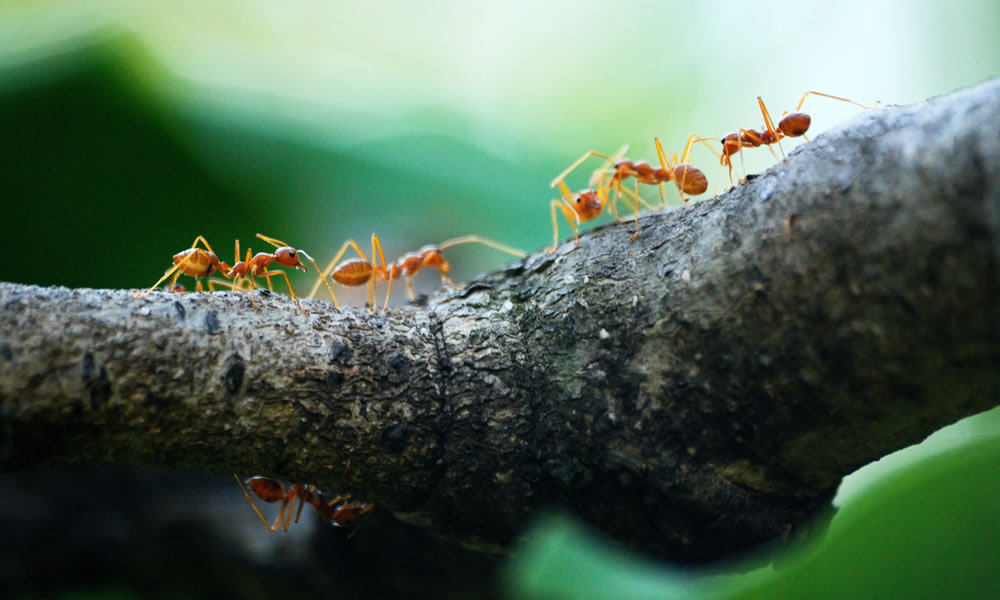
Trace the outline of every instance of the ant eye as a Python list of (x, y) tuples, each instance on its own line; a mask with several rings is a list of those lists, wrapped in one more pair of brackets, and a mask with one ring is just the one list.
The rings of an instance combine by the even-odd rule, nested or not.
[(582, 198), (581, 196), (577, 196), (576, 198), (576, 202), (578, 203), (582, 202)]

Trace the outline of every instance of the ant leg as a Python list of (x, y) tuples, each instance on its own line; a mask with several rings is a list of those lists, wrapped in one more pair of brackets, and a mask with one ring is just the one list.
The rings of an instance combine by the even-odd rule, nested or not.
[(295, 495), (300, 503), (295, 515), (294, 523), (298, 523), (304, 507), (311, 499), (311, 493), (310, 489), (300, 484), (295, 484), (290, 490), (291, 501), (288, 512), (286, 516), (286, 520), (284, 528), (286, 532), (292, 521), (292, 510), (295, 504)]
[[(191, 258), (196, 253), (190, 253), (181, 261), (168, 270), (160, 280), (145, 292), (133, 295), (137, 298), (144, 297), (149, 294), (168, 278), (174, 274), (174, 278), (171, 284), (171, 288), (176, 282), (182, 272), (181, 269)], [(190, 248), (194, 248), (201, 242), (209, 252), (214, 253), (206, 239), (200, 235), (196, 237)]]
[(627, 219), (620, 217), (617, 212), (617, 206), (619, 198), (621, 194), (621, 184), (619, 180), (613, 183), (614, 195), (610, 197), (607, 207), (608, 211), (617, 222), (625, 222)]
[[(690, 153), (696, 136), (695, 134), (691, 134), (686, 143), (684, 151), (680, 159), (680, 165), (687, 165)], [(681, 181), (675, 181), (681, 190), (686, 189), (688, 169), (685, 167)]]
[(614, 165), (624, 157), (629, 147), (626, 143), (615, 153), (608, 157), (605, 157), (607, 165), (595, 170), (592, 174), (588, 183), (588, 187), (597, 189), (603, 185), (601, 182), (604, 177), (614, 173), (615, 170)]
[[(320, 278), (314, 285), (307, 297), (312, 300), (320, 286), (320, 281), (325, 281), (326, 279), (334, 269), (341, 258), (348, 248), (353, 248), (357, 253), (361, 259), (367, 262), (368, 259), (358, 245), (352, 240), (347, 240), (326, 267), (320, 274)], [(327, 285), (332, 296), (332, 289)]]
[(275, 532), (280, 524), (282, 528), (286, 533), (291, 522), (291, 514), (294, 507), (296, 495), (294, 485), (289, 491), (288, 495), (282, 499), (282, 503), (277, 520), (275, 522), (271, 530)]
[(665, 152), (658, 137), (654, 137), (654, 143), (656, 148), (659, 161), (662, 169), (669, 174), (677, 187), (680, 195), (683, 202), (687, 202), (680, 184), (676, 180), (674, 173), (674, 162), (676, 159), (676, 154), (673, 155), (669, 161), (666, 157)]
[[(449, 268), (446, 262), (443, 268), (439, 267), (442, 280), (442, 285), (447, 284), (454, 289), (459, 290), (463, 289), (464, 286), (454, 283), (446, 274), (444, 269)], [(415, 273), (427, 267), (435, 257), (429, 254), (423, 259), (418, 268), (415, 269)], [(412, 284), (412, 277), (407, 276), (408, 290), (411, 302), (415, 300), (415, 295)], [(442, 247), (438, 246), (439, 251)]]
[(280, 275), (284, 277), (291, 296), (295, 300), (299, 310), (304, 316), (308, 314), (301, 306), (299, 300), (295, 294), (286, 273), (281, 270), (267, 272), (258, 274), (259, 276), (266, 277), (275, 276)]
[(680, 164), (687, 164), (692, 147), (697, 138), (696, 134), (691, 134), (688, 139), (686, 143), (685, 149), (680, 159)]
[(590, 179), (587, 183), (587, 187), (598, 189), (605, 186), (604, 178), (610, 176), (611, 180), (614, 181), (615, 164), (623, 158), (628, 150), (628, 144), (625, 144), (616, 152), (610, 156), (604, 157), (607, 165), (595, 170), (590, 175)]
[[(627, 219), (618, 217), (617, 208), (618, 200), (622, 193), (621, 179), (617, 177), (615, 166), (624, 156), (628, 148), (626, 143), (611, 157), (606, 157), (607, 165), (593, 171), (587, 187), (596, 191), (603, 198), (602, 202), (608, 205), (609, 210), (616, 221), (623, 222)], [(612, 185), (615, 192), (609, 203), (608, 198)], [(569, 192), (563, 183), (562, 188), (564, 194)]]
[(211, 247), (207, 241), (203, 236), (199, 235), (192, 244), (191, 248), (195, 248), (200, 241), (206, 249), (214, 254), (215, 254)]
[[(657, 150), (657, 154), (661, 165), (661, 168), (669, 174), (671, 179), (673, 180), (681, 198), (682, 202), (687, 203), (688, 201), (684, 193), (682, 185), (676, 178), (675, 167), (678, 163), (678, 159), (676, 153), (672, 154), (668, 161), (661, 143), (658, 137), (654, 137), (654, 142)], [(689, 142), (690, 145), (690, 137)]]
[(469, 235), (456, 238), (454, 238), (441, 243), (438, 247), (441, 251), (449, 247), (469, 243), (478, 243), (486, 246), (506, 253), (519, 258), (524, 258), (526, 253), (520, 250), (492, 240), (475, 235)]
[(568, 205), (566, 199), (552, 200), (550, 205), (553, 228), (553, 245), (545, 250), (550, 254), (555, 251), (559, 244), (558, 230), (556, 208), (559, 207), (574, 233), (575, 240), (574, 244), (578, 246), (579, 238), (577, 225), (578, 221), (578, 217), (575, 211)]
[(765, 122), (765, 126), (770, 134), (772, 135), (782, 154), (782, 159), (787, 159), (781, 145), (780, 140), (783, 135), (778, 128), (775, 127), (773, 120), (762, 99), (759, 95), (757, 98)]
[(288, 245), (281, 241), (259, 233), (257, 233), (256, 237), (268, 243), (277, 248), (288, 247)]
[(599, 152), (591, 150), (586, 153), (574, 162), (555, 178), (550, 183), (550, 188), (553, 188), (561, 182), (574, 170), (587, 159), (593, 156), (599, 156), (610, 162), (613, 162), (611, 157)]
[(297, 511), (296, 510), (296, 515), (294, 520), (295, 524), (299, 522), (301, 514), (306, 503), (305, 498), (301, 496), (299, 507)]
[(248, 492), (243, 484), (243, 482), (239, 479), (238, 475), (234, 473), (234, 477), (237, 481), (238, 485), (245, 496), (250, 503), (253, 509), (258, 516), (265, 527), (271, 528), (267, 521)]
[(442, 271), (441, 276), (442, 280), (442, 284), (447, 284), (451, 287), (456, 290), (462, 290), (465, 286), (461, 284), (457, 284), (444, 273)]
[(553, 200), (550, 206), (551, 211), (551, 215), (554, 231), (554, 241), (552, 247), (546, 249), (546, 252), (554, 252), (558, 245), (558, 232), (557, 219), (555, 211), (556, 206), (559, 206), (574, 232), (576, 246), (579, 242), (577, 227), (579, 223), (579, 216), (569, 202), (573, 195), (564, 181), (557, 181), (562, 195), (559, 200)]
[[(339, 309), (339, 304), (337, 300), (333, 290), (326, 278), (322, 277), (321, 276), (321, 280), (325, 285), (332, 298), (336, 308)], [(318, 274), (322, 274), (320, 270), (314, 259), (307, 253), (300, 249), (297, 253), (305, 257), (312, 265)]]
[(709, 140), (721, 142), (720, 138), (699, 138), (696, 142), (702, 143), (711, 152), (720, 159), (715, 179), (716, 181), (716, 185), (713, 190), (713, 195), (717, 195), (719, 187), (720, 173), (723, 166), (729, 166), (729, 176), (732, 188), (733, 184), (732, 175), (732, 166), (727, 156), (719, 152), (708, 143)]
[(174, 277), (170, 285), (175, 285), (177, 280), (184, 271), (181, 270), (195, 253), (191, 253), (171, 268), (150, 288), (144, 292), (136, 294), (137, 293), (132, 294), (137, 298), (141, 298), (146, 296), (156, 289), (164, 281), (174, 275)]
[[(766, 146), (770, 149), (769, 145), (765, 143), (764, 139), (755, 131), (740, 128), (738, 136), (738, 147), (740, 155), (741, 167), (744, 173), (744, 177), (739, 181), (744, 182), (746, 179), (747, 172), (742, 152), (744, 147), (753, 147)], [(752, 141), (756, 146), (750, 144), (744, 145), (744, 137)], [(774, 159), (778, 159), (776, 155)], [(772, 154), (773, 156), (773, 150), (771, 150)]]
[(815, 95), (837, 100), (853, 104), (867, 110), (877, 107), (881, 103), (877, 101), (874, 105), (868, 106), (847, 98), (840, 97), (816, 91), (806, 91), (803, 95), (794, 112), (800, 112), (803, 105), (807, 97), (811, 95)]
[[(391, 276), (387, 278), (387, 287), (385, 299), (382, 311), (383, 313), (387, 312), (387, 307), (389, 299), (391, 294), (391, 290), (393, 279)], [(406, 280), (409, 282), (409, 279)]]
[[(372, 245), (371, 256), (372, 254), (371, 265), (373, 269), (372, 275), (368, 281), (368, 298), (367, 302), (373, 312), (377, 310), (376, 280), (380, 275), (389, 282), (387, 287), (386, 298), (383, 307), (383, 312), (387, 312), (387, 305), (391, 289), (391, 282), (392, 278), (391, 274), (387, 268), (380, 242), (377, 234), (373, 233), (371, 239)], [(379, 259), (380, 267), (375, 264), (376, 253)]]
[(731, 186), (732, 184), (732, 169), (731, 165), (727, 159), (728, 157), (716, 150), (708, 141), (722, 142), (720, 138), (715, 138), (699, 137), (693, 141), (695, 143), (702, 143), (713, 155), (720, 159), (720, 167), (717, 171), (716, 177), (715, 179), (717, 183), (713, 191), (713, 195), (718, 194), (718, 189), (719, 171), (721, 171), (722, 166), (730, 166), (730, 174)]

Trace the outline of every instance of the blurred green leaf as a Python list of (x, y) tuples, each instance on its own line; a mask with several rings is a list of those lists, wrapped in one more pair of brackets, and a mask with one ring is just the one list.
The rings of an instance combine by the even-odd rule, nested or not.
[[(985, 599), (1000, 598), (1000, 430), (995, 429), (950, 445), (947, 449), (900, 466), (855, 492), (836, 512), (827, 529), (785, 551), (752, 558), (743, 563), (694, 572), (657, 564), (615, 547), (564, 517), (549, 517), (539, 522), (512, 560), (507, 573), (508, 595), (513, 598), (660, 598), (737, 600), (755, 598), (870, 599), (882, 598), (937, 599), (946, 598)], [(775, 565), (746, 572), (762, 561)], [(988, 412), (988, 420), (994, 420), (999, 411)]]

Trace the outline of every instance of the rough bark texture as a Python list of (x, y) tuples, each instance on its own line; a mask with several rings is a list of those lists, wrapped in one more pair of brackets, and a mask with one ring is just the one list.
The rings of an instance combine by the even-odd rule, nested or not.
[(135, 463), (264, 474), (346, 491), (387, 507), (398, 516), (480, 549), (502, 549), (538, 508), (561, 503), (624, 542), (682, 561), (709, 561), (784, 535), (826, 508), (842, 476), (959, 418), (1000, 404), (1000, 83), (995, 81), (923, 104), (873, 109), (802, 146), (784, 163), (718, 197), (676, 210), (643, 216), (639, 240), (630, 242), (630, 223), (600, 228), (550, 254), (543, 252), (473, 282), (461, 292), (441, 292), (424, 307), (403, 307), (384, 315), (308, 301), (304, 318), (286, 297), (261, 297), (255, 313), (246, 294), (155, 294), (137, 300), (126, 290), (73, 290), (0, 283), (0, 464), (8, 469), (43, 463)]

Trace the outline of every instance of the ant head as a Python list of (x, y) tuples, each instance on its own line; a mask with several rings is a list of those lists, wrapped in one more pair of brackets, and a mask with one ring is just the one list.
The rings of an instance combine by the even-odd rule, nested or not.
[(290, 247), (285, 246), (277, 249), (274, 254), (276, 261), (283, 266), (290, 267), (299, 268), (305, 271), (306, 267), (299, 261), (299, 254), (306, 254), (302, 252)]
[(450, 271), (450, 264), (443, 256), (440, 250), (434, 247), (425, 257), (425, 265), (429, 267), (437, 267), (442, 273), (446, 273)]
[(450, 269), (450, 265), (443, 256), (439, 247), (430, 245), (421, 248), (418, 254), (420, 265), (424, 267), (435, 268), (439, 269), (443, 273), (447, 273)]
[(586, 189), (574, 195), (574, 209), (582, 221), (585, 221), (599, 216), (603, 209), (603, 203), (600, 195), (595, 189)]
[(741, 142), (740, 135), (736, 133), (731, 133), (721, 138), (721, 143), (723, 147), (723, 156), (729, 156), (737, 152), (741, 147)]

